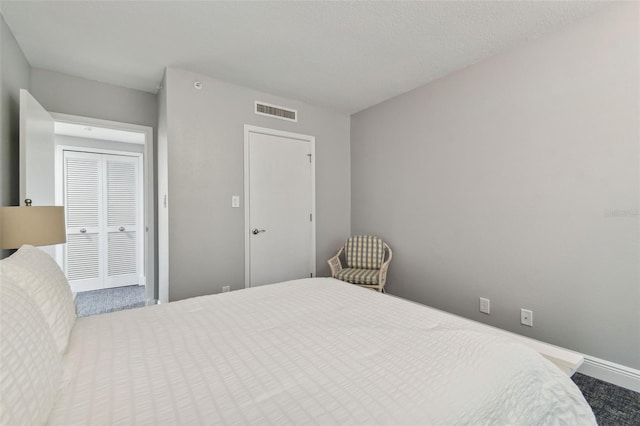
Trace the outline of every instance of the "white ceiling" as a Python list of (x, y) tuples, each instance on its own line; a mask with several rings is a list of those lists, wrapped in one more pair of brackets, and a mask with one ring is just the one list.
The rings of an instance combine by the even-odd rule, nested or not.
[(356, 112), (431, 81), (531, 39), (556, 30), (603, 7), (607, 2), (567, 1), (501, 1), (335, 2), (327, 1), (309, 2), (119, 1), (2, 1), (0, 5), (3, 15), (32, 66), (155, 93), (166, 66), (179, 67), (259, 90), (351, 113)]

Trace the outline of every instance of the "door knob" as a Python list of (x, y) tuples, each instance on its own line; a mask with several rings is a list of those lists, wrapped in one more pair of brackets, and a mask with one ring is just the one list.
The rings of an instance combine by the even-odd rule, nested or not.
[(125, 231), (125, 227), (121, 226), (120, 228), (119, 226), (119, 231)]
[(82, 233), (86, 233), (87, 232), (85, 228), (81, 228), (80, 231)]
[(262, 232), (266, 232), (266, 230), (262, 229), (263, 230), (256, 229), (258, 228), (253, 228), (251, 232), (252, 232), (252, 234), (256, 235)]

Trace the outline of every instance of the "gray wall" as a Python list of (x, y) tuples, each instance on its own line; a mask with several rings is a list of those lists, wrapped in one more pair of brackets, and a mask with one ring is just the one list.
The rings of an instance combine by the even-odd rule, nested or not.
[(43, 69), (33, 68), (31, 72), (31, 93), (47, 111), (76, 115), (153, 127), (155, 134), (157, 126), (157, 95), (155, 94), (108, 84)]
[[(233, 289), (244, 288), (244, 208), (231, 208), (231, 195), (240, 195), (243, 200), (244, 123), (316, 136), (316, 196), (317, 274), (329, 275), (326, 261), (350, 233), (350, 165), (349, 152), (350, 120), (348, 115), (259, 92), (179, 69), (169, 68), (166, 75), (168, 153), (169, 229), (169, 299), (174, 300), (221, 291), (221, 285), (231, 285)], [(254, 115), (253, 110), (255, 100), (298, 109), (299, 121), (295, 123)], [(203, 83), (203, 90), (194, 90), (193, 83), (197, 80)], [(274, 253), (274, 261), (285, 262)]]
[(138, 153), (144, 153), (144, 145), (139, 144), (118, 142), (106, 140), (92, 139), (87, 138), (63, 135), (55, 135), (54, 137), (55, 147), (62, 146), (87, 148), (92, 149), (105, 149), (114, 151), (118, 151)]
[[(20, 88), (30, 89), (30, 66), (9, 28), (0, 14), (0, 206), (19, 205), (19, 92)], [(0, 250), (0, 258), (7, 256), (13, 251), (5, 250)]]
[[(507, 54), (500, 55), (354, 115), (351, 123), (352, 233), (377, 233), (394, 249), (388, 287), (391, 293), (554, 344), (634, 368), (640, 368), (639, 183), (639, 144), (640, 136), (638, 3), (617, 4), (557, 34), (533, 41)], [(519, 311), (522, 307), (533, 310), (534, 328), (520, 325)], [(478, 296), (491, 298), (491, 316), (479, 313)]]

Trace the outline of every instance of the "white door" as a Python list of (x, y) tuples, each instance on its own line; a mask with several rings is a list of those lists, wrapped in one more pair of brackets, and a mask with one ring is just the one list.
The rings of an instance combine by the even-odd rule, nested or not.
[(54, 135), (54, 121), (50, 114), (46, 111), (28, 91), (20, 89), (20, 165), (19, 169), (20, 177), (20, 203), (22, 204), (26, 198), (32, 199), (34, 205), (53, 205), (55, 196), (54, 178), (55, 174), (55, 165), (53, 161), (55, 152)]
[(105, 155), (104, 159), (106, 191), (105, 198), (107, 258), (107, 273), (105, 279), (105, 287), (113, 287), (142, 284), (139, 280), (142, 259), (139, 255), (141, 245), (138, 241), (138, 235), (144, 235), (138, 232), (138, 224), (140, 220), (140, 205), (142, 198), (140, 193), (139, 170), (139, 158), (128, 156)]
[[(20, 205), (24, 203), (25, 199), (31, 199), (34, 206), (55, 205), (55, 165), (53, 160), (55, 152), (54, 133), (54, 121), (50, 114), (46, 111), (28, 91), (20, 88), (20, 124), (19, 147), (19, 183)], [(59, 261), (56, 257), (56, 246), (40, 247), (55, 259)]]
[(246, 252), (246, 286), (256, 286), (300, 278), (315, 276), (314, 159), (314, 138), (312, 137), (250, 126), (245, 126), (245, 198)]
[(103, 176), (101, 164), (102, 160), (100, 155), (85, 153), (64, 151), (64, 201), (67, 232), (67, 243), (65, 249), (65, 271), (73, 292), (87, 291), (103, 288), (104, 264), (101, 260), (103, 256), (102, 208), (103, 192)]
[(73, 292), (121, 286), (141, 284), (142, 258), (142, 246), (139, 240), (141, 219), (140, 157), (134, 156), (101, 154), (84, 152), (64, 151), (64, 200), (67, 224), (67, 241), (65, 257), (65, 269)]

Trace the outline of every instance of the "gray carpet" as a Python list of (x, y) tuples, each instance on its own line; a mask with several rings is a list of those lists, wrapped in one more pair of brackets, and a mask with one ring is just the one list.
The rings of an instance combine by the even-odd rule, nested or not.
[(576, 373), (572, 378), (583, 394), (590, 405), (600, 426), (636, 426), (640, 425), (640, 394), (588, 376)]
[(118, 287), (114, 288), (97, 290), (77, 293), (75, 301), (76, 305), (77, 317), (83, 317), (145, 306), (146, 295), (144, 286), (135, 286)]
[[(572, 378), (581, 391), (592, 408), (600, 426), (640, 426), (640, 394), (581, 374), (577, 373)], [(144, 306), (146, 295), (144, 286), (130, 286), (77, 293), (76, 304), (78, 317), (82, 317)]]

